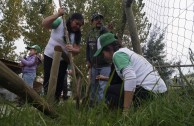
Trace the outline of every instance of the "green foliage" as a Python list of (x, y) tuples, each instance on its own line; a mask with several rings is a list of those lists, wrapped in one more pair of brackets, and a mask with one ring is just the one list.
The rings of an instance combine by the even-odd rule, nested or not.
[[(143, 9), (144, 9), (145, 3), (143, 3), (143, 0), (133, 0), (132, 8), (134, 16), (134, 19), (136, 24), (138, 37), (139, 37), (140, 43), (144, 43), (146, 40), (149, 34), (150, 29), (151, 25), (151, 24), (146, 16), (146, 14)], [(127, 27), (125, 27), (124, 32), (123, 40), (123, 44), (128, 47), (132, 47), (131, 39), (129, 37), (130, 35)], [(119, 12), (120, 16), (122, 12), (121, 11), (123, 10), (119, 10)], [(118, 28), (121, 27), (119, 23), (119, 25), (117, 29), (118, 32)], [(120, 17), (119, 17), (120, 19), (122, 18)], [(118, 25), (118, 22), (117, 23)]]
[(51, 119), (41, 113), (41, 112), (27, 104), (21, 108), (17, 108), (14, 103), (6, 102), (1, 100), (0, 107), (0, 115), (1, 125), (5, 126), (8, 125), (12, 125), (21, 126), (26, 125), (30, 126), (39, 125), (49, 126), (53, 125), (58, 126), (70, 125), (74, 126), (81, 125), (95, 125), (110, 126), (114, 125), (119, 126), (154, 126), (158, 125), (167, 126), (174, 126), (193, 125), (194, 121), (194, 116), (193, 118), (194, 111), (193, 107), (194, 101), (194, 97), (193, 90), (190, 88), (184, 87), (186, 88), (179, 88), (169, 87), (168, 93), (156, 96), (151, 100), (146, 101), (140, 108), (136, 109), (132, 107), (126, 115), (122, 115), (122, 110), (109, 110), (104, 103), (100, 104), (94, 108), (82, 107), (80, 109), (76, 109), (75, 102), (71, 99), (53, 107), (59, 115), (59, 117), (55, 119)]
[(143, 4), (143, 0), (134, 0), (133, 8), (134, 18), (135, 16), (135, 21), (137, 25), (137, 29), (140, 41), (140, 43), (146, 42), (145, 41), (147, 38), (149, 34), (149, 29), (150, 31), (151, 24), (146, 16), (146, 12), (143, 11), (145, 4), (144, 2)]
[(1, 1), (0, 4), (0, 11), (3, 12), (2, 15), (3, 16), (1, 20), (0, 21), (0, 34), (2, 38), (2, 42), (0, 44), (0, 54), (1, 58), (3, 58), (9, 60), (15, 60), (16, 56), (15, 58), (16, 55), (14, 51), (16, 48), (14, 45), (14, 41), (18, 39), (20, 37), (21, 25), (20, 27), (21, 18), (20, 18), (22, 13), (21, 12), (21, 4), (22, 0), (10, 0), (8, 1)]
[(22, 26), (22, 34), (24, 37), (24, 43), (28, 45), (32, 45), (36, 44), (40, 46), (42, 50), (43, 50), (46, 45), (48, 41), (50, 36), (50, 32), (46, 29), (43, 28), (41, 24), (42, 24), (42, 21), (43, 17), (50, 15), (53, 13), (53, 6), (40, 0), (40, 1), (37, 2), (25, 1), (23, 6), (23, 10), (25, 22)]
[(149, 38), (145, 48), (144, 53), (145, 58), (147, 58), (150, 62), (152, 64), (155, 66), (157, 66), (157, 68), (156, 68), (161, 76), (164, 80), (169, 78), (173, 71), (173, 69), (168, 67), (164, 67), (167, 66), (168, 66), (172, 63), (165, 60), (166, 56), (164, 52), (164, 50), (165, 44), (163, 43), (164, 37), (164, 33), (160, 33), (160, 28), (157, 28), (157, 26), (155, 26), (150, 34), (150, 38)]
[(16, 49), (16, 48), (13, 41), (10, 42), (5, 40), (3, 41), (2, 39), (2, 42), (0, 44), (0, 58), (12, 61), (15, 61), (16, 60), (16, 56), (17, 56), (14, 50)]

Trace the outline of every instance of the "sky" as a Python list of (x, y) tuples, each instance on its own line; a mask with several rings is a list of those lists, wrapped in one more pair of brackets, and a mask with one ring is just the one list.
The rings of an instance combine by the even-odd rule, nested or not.
[[(189, 59), (189, 55), (188, 53), (190, 47), (194, 52), (194, 4), (194, 0), (144, 0), (145, 4), (144, 10), (145, 10), (147, 16), (149, 21), (154, 24), (156, 24), (161, 28), (161, 32), (164, 31), (165, 33), (165, 37), (164, 42), (166, 46), (165, 47), (165, 52), (167, 56), (167, 60), (171, 60), (175, 62), (176, 60), (176, 62), (180, 60), (181, 61), (181, 65), (190, 65), (191, 63)], [(194, 72), (192, 68), (181, 68), (184, 72), (185, 73)]]

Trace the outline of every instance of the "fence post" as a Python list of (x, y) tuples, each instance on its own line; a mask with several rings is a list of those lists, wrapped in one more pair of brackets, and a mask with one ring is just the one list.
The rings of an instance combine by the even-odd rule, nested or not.
[(55, 100), (55, 96), (56, 88), (57, 84), (58, 74), (60, 63), (61, 58), (62, 54), (62, 48), (59, 46), (55, 46), (54, 50), (54, 54), (52, 64), (50, 75), (48, 89), (47, 98), (47, 102), (51, 105), (53, 105)]

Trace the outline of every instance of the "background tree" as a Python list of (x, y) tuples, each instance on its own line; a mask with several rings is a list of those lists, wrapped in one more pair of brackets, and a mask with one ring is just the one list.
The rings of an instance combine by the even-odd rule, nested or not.
[(166, 56), (164, 50), (165, 44), (163, 43), (164, 37), (164, 32), (160, 33), (161, 32), (159, 27), (155, 26), (154, 26), (150, 34), (150, 36), (144, 48), (144, 55), (149, 61), (149, 62), (155, 66), (157, 66), (156, 68), (161, 76), (164, 80), (169, 79), (172, 73), (173, 73), (173, 69), (165, 66), (168, 66), (172, 64), (172, 63), (165, 60)]
[(12, 0), (6, 1), (8, 0), (3, 0), (1, 1), (0, 2), (0, 10), (2, 13), (2, 18), (0, 21), (0, 36), (3, 38), (0, 46), (1, 48), (0, 52), (2, 57), (0, 58), (3, 58), (7, 60), (13, 60), (13, 62), (16, 58), (16, 55), (14, 51), (16, 48), (14, 44), (14, 41), (21, 37), (21, 31), (21, 25), (20, 27), (21, 18), (20, 18), (22, 14), (21, 12), (22, 0)]
[(30, 0), (26, 0), (24, 3), (23, 8), (24, 17), (24, 21), (22, 25), (22, 36), (24, 36), (24, 43), (27, 45), (32, 45), (37, 44), (42, 48), (40, 49), (44, 49), (49, 39), (50, 35), (50, 31), (47, 30), (42, 27), (42, 19), (45, 17), (53, 14), (54, 9), (53, 5), (47, 2), (44, 2), (44, 0), (39, 0), (36, 2)]
[[(145, 5), (145, 3), (143, 3), (143, 0), (133, 0), (132, 8), (134, 16), (134, 18), (136, 25), (138, 35), (140, 43), (144, 43), (147, 38), (149, 34), (149, 29), (150, 31), (151, 24), (146, 16), (146, 12), (143, 10)], [(128, 28), (124, 25), (128, 25), (126, 23), (127, 18), (126, 20), (126, 17), (124, 13), (122, 17), (122, 22), (120, 27), (121, 29), (119, 31), (119, 35), (120, 37), (118, 38), (123, 37), (123, 44), (128, 47), (132, 47), (131, 39), (130, 34)]]
[[(30, 46), (36, 44), (40, 46), (42, 50), (42, 55), (44, 51), (44, 49), (50, 37), (50, 31), (42, 27), (42, 19), (47, 16), (52, 15), (54, 10), (54, 6), (46, 1), (42, 0), (33, 1), (29, 0), (25, 0), (27, 1), (24, 1), (23, 7), (22, 9), (24, 14), (23, 17), (24, 21), (22, 24), (22, 28), (21, 33), (24, 38), (23, 40), (25, 44)], [(40, 75), (43, 73), (43, 65), (40, 65), (38, 69), (38, 70), (37, 74)], [(26, 53), (25, 51), (24, 53)]]

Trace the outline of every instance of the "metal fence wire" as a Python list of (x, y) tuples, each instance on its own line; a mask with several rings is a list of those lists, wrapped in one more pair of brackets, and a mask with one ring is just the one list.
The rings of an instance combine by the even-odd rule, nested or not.
[[(153, 25), (157, 24), (157, 27), (160, 27), (161, 32), (164, 32), (165, 34), (164, 40), (165, 46), (166, 59), (175, 62), (180, 62), (180, 64), (178, 65), (166, 66), (163, 67), (179, 67), (184, 75), (192, 74), (194, 71), (194, 52), (194, 1), (192, 0), (144, 0), (145, 5), (144, 10), (149, 20)], [(174, 73), (174, 76), (180, 76), (180, 70), (176, 69)]]

